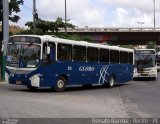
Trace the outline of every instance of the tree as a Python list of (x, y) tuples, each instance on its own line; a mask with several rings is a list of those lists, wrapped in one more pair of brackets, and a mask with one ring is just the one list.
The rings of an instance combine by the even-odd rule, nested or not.
[[(9, 5), (9, 20), (13, 22), (17, 22), (20, 18), (17, 14), (19, 11), (20, 13), (20, 9), (19, 5), (22, 5), (24, 1), (22, 0), (10, 0)], [(2, 4), (3, 0), (0, 0), (0, 22), (2, 25), (2, 31), (0, 31), (0, 60), (1, 60), (2, 55), (1, 50), (2, 45), (1, 45), (3, 37), (2, 33), (3, 31), (3, 2)], [(3, 66), (1, 62), (0, 62), (0, 66), (1, 64)], [(4, 73), (3, 76), (4, 78)]]
[(155, 45), (153, 44), (148, 44), (147, 47), (147, 49), (155, 49)]
[[(15, 14), (20, 12), (20, 5), (23, 5), (24, 1), (25, 0), (10, 0), (9, 5), (9, 19), (13, 22), (19, 22), (17, 21), (21, 18), (17, 15)], [(3, 10), (2, 12), (3, 6), (2, 8), (3, 3), (2, 5), (3, 0), (0, 0), (0, 22), (4, 21), (3, 20)]]
[[(60, 28), (64, 28), (65, 30), (65, 27), (71, 28), (75, 28), (76, 27), (72, 24), (67, 22), (66, 25), (63, 19), (59, 17), (56, 17), (58, 18), (54, 21), (47, 21), (40, 19), (39, 18), (36, 22), (36, 34), (38, 35), (42, 35), (46, 34), (55, 35), (60, 38), (68, 39), (72, 40), (83, 41), (93, 42), (92, 41), (90, 38), (86, 37), (81, 37), (78, 35), (72, 35), (64, 33), (62, 33), (58, 32)], [(29, 29), (25, 30), (23, 30), (17, 34), (33, 34), (33, 22), (31, 21), (28, 22), (24, 25), (29, 27)], [(50, 31), (52, 32), (47, 32)]]
[[(45, 34), (49, 29), (49, 24), (50, 22), (39, 19), (38, 20), (36, 23), (36, 34), (39, 34), (39, 31), (43, 33), (41, 34)], [(27, 26), (30, 28), (30, 33), (33, 33), (33, 22), (31, 21), (29, 22), (28, 22), (24, 25)], [(37, 31), (38, 31), (38, 32), (37, 33)], [(25, 32), (24, 31), (24, 33), (25, 33)]]
[[(57, 21), (47, 21), (40, 19), (39, 18), (36, 22), (36, 28), (42, 30), (42, 31), (45, 35), (47, 32), (47, 31), (51, 30), (49, 31), (56, 32), (56, 34), (59, 30), (59, 28), (63, 28), (67, 27), (70, 28), (74, 28), (75, 26), (70, 23), (64, 24), (66, 23), (64, 23), (62, 18), (59, 17), (55, 20)], [(32, 33), (33, 27), (33, 22), (31, 21), (29, 23), (28, 21), (25, 25), (26, 27), (27, 25), (30, 29)]]

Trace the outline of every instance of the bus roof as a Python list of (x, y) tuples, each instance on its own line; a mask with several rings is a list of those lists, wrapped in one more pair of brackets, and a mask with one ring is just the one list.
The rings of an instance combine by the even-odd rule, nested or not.
[(95, 43), (90, 43), (86, 41), (77, 41), (65, 39), (60, 38), (51, 36), (49, 35), (14, 35), (10, 37), (23, 36), (37, 37), (41, 38), (42, 42), (48, 42), (48, 41), (57, 43), (61, 43), (68, 44), (77, 45), (89, 47), (101, 48), (104, 49), (102, 48), (107, 49), (105, 48), (113, 50), (125, 51), (130, 52), (134, 52), (134, 50), (132, 49), (119, 47), (117, 46), (112, 46), (106, 45)]

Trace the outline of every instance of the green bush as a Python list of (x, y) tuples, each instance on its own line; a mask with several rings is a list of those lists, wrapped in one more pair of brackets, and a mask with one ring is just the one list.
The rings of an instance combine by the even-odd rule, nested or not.
[[(33, 30), (30, 30), (26, 29), (28, 30), (23, 30), (16, 34), (19, 35), (33, 35)], [(35, 31), (36, 34), (39, 35), (43, 35), (43, 31), (42, 30), (37, 28)]]

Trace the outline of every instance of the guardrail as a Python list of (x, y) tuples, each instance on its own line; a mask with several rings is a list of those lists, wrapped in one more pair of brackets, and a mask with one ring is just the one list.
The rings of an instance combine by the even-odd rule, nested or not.
[[(136, 27), (126, 28), (128, 27), (124, 28), (126, 27), (118, 28), (113, 28), (115, 27), (111, 28), (98, 28), (100, 27), (96, 28), (97, 27), (93, 28), (95, 27), (91, 28), (93, 27), (78, 28), (77, 27), (73, 29), (71, 28), (67, 28), (67, 32), (160, 32), (160, 27), (155, 28), (151, 27), (144, 27), (142, 28)], [(61, 28), (60, 27), (59, 32), (65, 32), (65, 29)]]

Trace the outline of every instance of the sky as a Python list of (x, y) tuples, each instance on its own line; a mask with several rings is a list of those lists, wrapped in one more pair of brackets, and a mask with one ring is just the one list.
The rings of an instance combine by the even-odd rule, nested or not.
[[(143, 27), (153, 27), (154, 23), (154, 21), (153, 0), (66, 0), (67, 2), (67, 19), (71, 19), (70, 20), (69, 22), (79, 27), (86, 27), (84, 26), (93, 27), (138, 27), (142, 26), (137, 22), (144, 22)], [(64, 20), (65, 14), (65, 0), (36, 0), (36, 6), (38, 14), (41, 19), (47, 20), (54, 21), (58, 16), (63, 18)], [(28, 21), (32, 21), (32, 13), (33, 0), (24, 0), (24, 4), (21, 8), (21, 12), (19, 14), (21, 18), (17, 25), (24, 27), (25, 23)], [(155, 0), (156, 4), (156, 27), (160, 27), (160, 15), (160, 0)]]

